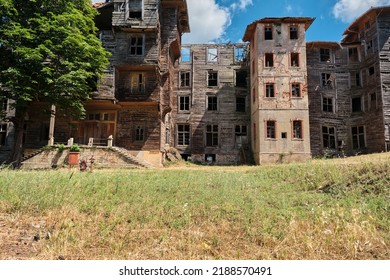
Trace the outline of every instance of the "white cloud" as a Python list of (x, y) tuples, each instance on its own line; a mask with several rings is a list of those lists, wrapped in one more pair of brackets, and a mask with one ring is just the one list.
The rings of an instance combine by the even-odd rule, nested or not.
[[(231, 13), (228, 8), (218, 5), (215, 0), (187, 0), (187, 1), (191, 33), (183, 35), (183, 43), (207, 43), (222, 38), (224, 34), (226, 28), (230, 25), (231, 21)], [(248, 0), (241, 0), (241, 2), (248, 2)]]
[(230, 5), (230, 9), (234, 10), (233, 11), (237, 9), (244, 10), (248, 7), (246, 6), (253, 5), (253, 1), (251, 0), (240, 0), (237, 2), (233, 3)]
[(333, 10), (333, 14), (336, 19), (339, 19), (344, 22), (349, 23), (372, 7), (390, 5), (390, 0), (338, 0), (338, 2), (334, 5)]
[(292, 11), (292, 7), (291, 4), (288, 4), (285, 9), (286, 9), (287, 14), (288, 13)]

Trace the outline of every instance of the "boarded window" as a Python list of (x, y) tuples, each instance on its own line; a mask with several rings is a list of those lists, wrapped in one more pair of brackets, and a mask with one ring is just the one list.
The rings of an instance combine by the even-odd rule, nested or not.
[(177, 128), (177, 137), (178, 145), (182, 146), (185, 145), (189, 145), (190, 143), (190, 125), (186, 124), (178, 124)]
[(336, 148), (336, 144), (335, 129), (336, 128), (332, 127), (323, 126), (322, 129), (322, 136), (323, 148), (327, 148), (334, 149)]
[(218, 125), (207, 125), (206, 128), (206, 146), (218, 146)]
[(303, 138), (302, 127), (302, 121), (300, 120), (296, 120), (294, 121), (293, 122), (293, 138), (296, 139), (301, 139)]
[(271, 139), (275, 139), (276, 137), (276, 121), (270, 120), (266, 122), (266, 138)]

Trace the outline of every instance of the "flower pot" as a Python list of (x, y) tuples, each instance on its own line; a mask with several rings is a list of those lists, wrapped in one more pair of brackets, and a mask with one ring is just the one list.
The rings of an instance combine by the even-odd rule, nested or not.
[(79, 157), (80, 153), (78, 152), (69, 152), (69, 165), (78, 165), (79, 163)]

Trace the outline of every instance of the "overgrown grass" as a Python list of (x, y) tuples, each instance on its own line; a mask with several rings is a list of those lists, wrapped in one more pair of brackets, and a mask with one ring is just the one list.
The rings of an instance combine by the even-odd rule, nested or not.
[[(21, 222), (34, 220), (41, 223), (40, 234), (47, 238), (39, 240), (39, 250), (24, 257), (40, 259), (54, 259), (60, 256), (69, 259), (388, 259), (390, 239), (390, 154), (380, 156), (362, 157), (345, 160), (317, 160), (310, 163), (251, 167), (203, 167), (191, 166), (153, 170), (98, 170), (92, 173), (65, 170), (53, 171), (20, 171), (0, 170), (0, 215), (11, 217)], [(5, 252), (0, 254), (0, 258), (9, 258)]]

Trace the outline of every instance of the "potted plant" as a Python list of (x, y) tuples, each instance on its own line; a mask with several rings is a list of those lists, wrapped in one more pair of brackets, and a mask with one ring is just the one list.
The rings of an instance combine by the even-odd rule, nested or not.
[(80, 164), (79, 163), (80, 148), (77, 144), (73, 144), (70, 148), (69, 157), (69, 166), (76, 165)]

